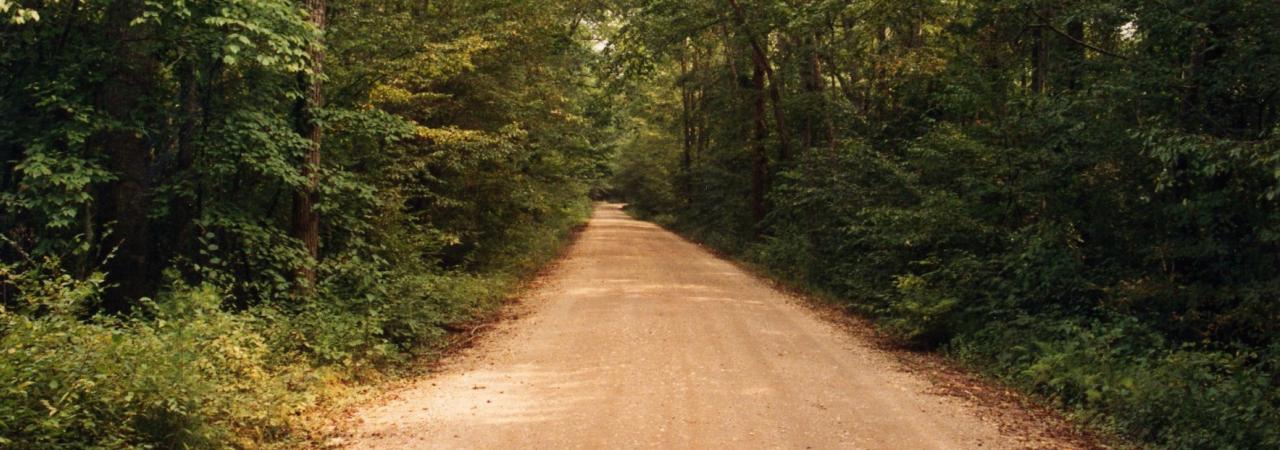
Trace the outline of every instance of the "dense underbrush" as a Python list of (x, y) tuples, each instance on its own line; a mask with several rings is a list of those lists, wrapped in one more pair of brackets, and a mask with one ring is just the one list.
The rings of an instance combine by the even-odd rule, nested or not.
[[(1172, 341), (1130, 316), (1114, 315), (1107, 317), (1075, 316), (1060, 312), (996, 311), (942, 285), (925, 292), (920, 278), (904, 276), (877, 289), (862, 282), (854, 295), (850, 279), (817, 282), (803, 273), (805, 266), (847, 267), (841, 261), (819, 260), (796, 243), (777, 238), (758, 245), (736, 243), (728, 236), (689, 226), (687, 222), (672, 225), (694, 238), (758, 266), (770, 275), (808, 290), (841, 299), (849, 312), (874, 318), (881, 329), (903, 346), (920, 349), (935, 348), (965, 366), (1056, 403), (1082, 422), (1164, 448), (1272, 448), (1280, 443), (1280, 390), (1275, 386), (1280, 369), (1280, 345), (1265, 347)], [(877, 301), (875, 296), (894, 298)]]
[(236, 301), (212, 285), (186, 286), (179, 283), (126, 315), (89, 314), (102, 292), (102, 276), (80, 279), (61, 273), (56, 262), (0, 266), (0, 280), (16, 307), (0, 311), (0, 381), (6, 387), (0, 398), (0, 448), (226, 448), (289, 447), (317, 437), (326, 419), (317, 415), (343, 398), (351, 386), (384, 376), (417, 356), (430, 355), (446, 342), (448, 326), (477, 318), (493, 310), (521, 281), (553, 258), (568, 239), (570, 230), (585, 219), (586, 205), (578, 202), (536, 222), (511, 227), (502, 239), (483, 268), (449, 271), (404, 271), (360, 263), (326, 269), (315, 301), (302, 303), (268, 302), (246, 309), (227, 308)]
[[(1274, 257), (1265, 253), (1267, 238), (1240, 226), (1274, 210), (1272, 201), (1251, 193), (1277, 182), (1251, 162), (1250, 144), (1197, 161), (1213, 170), (1167, 168), (1165, 181), (1106, 176), (1092, 172), (1118, 163), (1110, 154), (1096, 153), (1097, 160), (1082, 165), (1083, 176), (1070, 177), (1058, 166), (1007, 165), (995, 156), (1006, 150), (982, 144), (957, 127), (943, 126), (899, 149), (886, 149), (855, 141), (836, 152), (811, 152), (778, 177), (770, 198), (774, 208), (765, 222), (753, 230), (741, 193), (737, 203), (716, 198), (681, 206), (664, 188), (635, 183), (632, 210), (763, 268), (775, 277), (842, 300), (849, 311), (876, 319), (883, 331), (910, 347), (939, 350), (965, 365), (1051, 400), (1083, 421), (1161, 448), (1275, 448), (1280, 442), (1280, 343), (1275, 332)], [(1139, 148), (1152, 158), (1126, 162), (1160, 173), (1161, 153), (1188, 150), (1168, 148), (1168, 141), (1137, 142), (1118, 137), (1114, 142)], [(1054, 158), (1056, 152), (1019, 149), (1025, 159)], [(1157, 186), (1163, 182), (1178, 186), (1178, 193)], [(706, 191), (728, 191), (722, 186), (710, 185)]]

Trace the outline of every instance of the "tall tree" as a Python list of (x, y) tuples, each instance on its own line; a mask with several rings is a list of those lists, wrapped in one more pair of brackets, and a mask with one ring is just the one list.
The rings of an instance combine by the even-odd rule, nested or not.
[(306, 291), (313, 289), (316, 281), (315, 262), (319, 257), (320, 237), (320, 218), (316, 208), (319, 202), (319, 189), (324, 129), (317, 114), (324, 106), (325, 100), (323, 87), (326, 50), (324, 40), (327, 16), (327, 0), (304, 0), (304, 6), (315, 33), (307, 48), (310, 64), (309, 70), (299, 74), (299, 82), (302, 93), (295, 110), (297, 132), (310, 142), (300, 167), (304, 182), (294, 193), (292, 213), (292, 235), (302, 243), (306, 256), (311, 260), (304, 263), (299, 272), (300, 283)]
[(100, 107), (113, 123), (93, 141), (109, 161), (108, 166), (116, 178), (107, 186), (99, 221), (110, 230), (102, 244), (102, 251), (111, 254), (107, 267), (111, 288), (106, 291), (106, 308), (118, 312), (128, 309), (135, 300), (151, 294), (156, 282), (153, 271), (149, 217), (152, 152), (150, 140), (155, 138), (147, 128), (148, 101), (153, 94), (150, 89), (157, 78), (157, 63), (147, 51), (149, 27), (133, 23), (143, 15), (144, 2), (139, 0), (120, 0), (111, 2), (107, 9), (104, 40), (114, 51), (115, 56), (109, 64), (99, 96)]
[(751, 177), (750, 200), (752, 218), (757, 224), (762, 222), (767, 214), (766, 197), (768, 185), (769, 169), (769, 161), (767, 149), (768, 134), (768, 127), (766, 115), (766, 89), (767, 67), (757, 62), (753, 66), (753, 73), (751, 78), (752, 114), (754, 129), (751, 142)]
[[(748, 43), (754, 70), (761, 72), (767, 81), (768, 96), (772, 109), (776, 130), (778, 135), (779, 159), (783, 161), (790, 159), (791, 148), (790, 141), (790, 131), (787, 126), (786, 115), (781, 96), (780, 77), (775, 74), (769, 54), (768, 41), (768, 36), (757, 34), (753, 28), (755, 24), (749, 20), (747, 13), (737, 0), (727, 0), (732, 12), (736, 24)], [(762, 93), (765, 87), (761, 87)]]

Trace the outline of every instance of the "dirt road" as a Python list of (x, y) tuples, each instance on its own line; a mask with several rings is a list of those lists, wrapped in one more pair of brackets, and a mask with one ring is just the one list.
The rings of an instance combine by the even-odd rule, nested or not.
[(631, 219), (614, 205), (602, 205), (565, 260), (524, 301), (525, 315), (502, 324), (483, 343), (450, 359), (440, 373), (419, 381), (382, 403), (358, 412), (347, 444), (352, 448), (808, 448), (955, 449), (1024, 447), (1026, 442), (1003, 432), (957, 398), (932, 394), (928, 380), (901, 369), (894, 359), (828, 322), (803, 305), (708, 252), (652, 224)]

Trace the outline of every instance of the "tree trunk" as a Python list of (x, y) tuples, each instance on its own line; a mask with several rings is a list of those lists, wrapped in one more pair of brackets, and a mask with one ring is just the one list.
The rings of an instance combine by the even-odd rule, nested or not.
[(1039, 23), (1032, 28), (1032, 45), (1031, 54), (1032, 70), (1031, 91), (1035, 94), (1044, 94), (1047, 88), (1049, 57), (1049, 48), (1044, 29), (1047, 24)]
[(752, 143), (752, 171), (750, 199), (753, 219), (757, 225), (763, 221), (766, 214), (765, 195), (768, 173), (768, 162), (766, 142), (768, 137), (768, 129), (766, 115), (765, 85), (766, 77), (764, 68), (759, 65), (755, 65), (752, 81), (754, 132)]
[[(179, 126), (176, 161), (172, 171), (172, 176), (190, 179), (195, 160), (196, 142), (201, 121), (204, 113), (199, 92), (198, 67), (195, 55), (190, 55), (181, 63), (180, 74), (180, 91), (181, 121)], [(196, 238), (195, 222), (199, 215), (199, 209), (192, 198), (179, 195), (174, 198), (170, 208), (173, 213), (172, 226), (173, 252), (184, 255), (196, 255)]]
[[(701, 79), (694, 93), (694, 115), (695, 119), (696, 139), (695, 145), (696, 155), (704, 155), (709, 144), (709, 121), (706, 109), (706, 91)], [(707, 59), (714, 59), (714, 49), (707, 49), (707, 55), (703, 55), (702, 52), (695, 52), (694, 69), (696, 73), (703, 74), (707, 73), (708, 69), (707, 64)]]
[(1192, 39), (1188, 64), (1183, 74), (1184, 81), (1182, 94), (1179, 105), (1179, 117), (1188, 131), (1197, 132), (1202, 130), (1200, 108), (1200, 92), (1198, 80), (1205, 62), (1204, 49), (1207, 45), (1207, 40), (1201, 32), (1197, 31)]
[(691, 171), (693, 146), (695, 145), (695, 128), (693, 122), (693, 93), (689, 83), (690, 72), (688, 60), (686, 53), (690, 47), (686, 45), (682, 50), (679, 58), (681, 74), (679, 83), (681, 91), (683, 136), (683, 148), (680, 180), (682, 192), (686, 205), (692, 205), (692, 176)]
[[(1074, 91), (1082, 88), (1082, 77), (1087, 56), (1087, 48), (1081, 45), (1076, 45), (1072, 42), (1069, 46), (1070, 56), (1070, 66), (1067, 70), (1066, 88)], [(1067, 25), (1067, 33), (1070, 38), (1078, 42), (1085, 42), (1085, 27), (1083, 21), (1076, 19), (1072, 19)]]
[(751, 48), (752, 59), (757, 71), (763, 71), (764, 75), (768, 82), (768, 92), (779, 137), (779, 154), (780, 160), (785, 161), (790, 158), (790, 141), (789, 130), (786, 124), (785, 115), (781, 102), (780, 82), (773, 72), (766, 48), (759, 38), (749, 30), (744, 10), (736, 0), (728, 0), (729, 4), (733, 8), (736, 22), (747, 38)]
[[(817, 65), (817, 55), (814, 48), (815, 42), (811, 37), (805, 37), (800, 45), (804, 58), (804, 69), (801, 75), (801, 86), (806, 95), (804, 102), (812, 105), (822, 100), (820, 85), (816, 82), (820, 77)], [(807, 151), (815, 146), (816, 124), (816, 118), (812, 107), (806, 108), (802, 123), (798, 125), (802, 133), (802, 143), (801, 152)], [(816, 109), (823, 109), (823, 106), (819, 104)]]
[(314, 265), (319, 255), (319, 216), (315, 209), (318, 199), (319, 172), (321, 165), (321, 151), (323, 140), (323, 129), (317, 121), (315, 112), (324, 106), (323, 81), (325, 51), (322, 37), (326, 26), (326, 0), (303, 0), (310, 19), (320, 35), (309, 44), (308, 51), (311, 61), (311, 73), (302, 73), (299, 77), (304, 97), (300, 99), (295, 111), (297, 131), (311, 142), (301, 166), (301, 171), (306, 180), (304, 185), (295, 191), (294, 196), (292, 220), (292, 235), (302, 243), (309, 260), (299, 270), (299, 283), (306, 294), (313, 292), (316, 280)]
[(810, 96), (810, 102), (818, 103), (818, 118), (811, 113), (805, 126), (805, 149), (816, 147), (818, 121), (820, 120), (825, 131), (825, 143), (830, 149), (834, 150), (836, 140), (834, 123), (830, 114), (830, 108), (824, 93), (826, 86), (822, 70), (819, 46), (820, 40), (818, 36), (814, 35), (806, 39), (806, 67), (803, 86), (805, 90)]
[(107, 266), (109, 288), (104, 292), (104, 306), (108, 311), (119, 312), (127, 311), (138, 299), (154, 294), (154, 279), (149, 258), (151, 241), (149, 232), (148, 209), (150, 194), (149, 170), (152, 162), (150, 147), (144, 135), (145, 125), (140, 117), (147, 96), (154, 86), (157, 70), (155, 62), (141, 47), (147, 38), (145, 28), (131, 24), (143, 11), (142, 1), (122, 0), (111, 3), (107, 11), (106, 40), (115, 50), (112, 66), (107, 73), (99, 100), (103, 112), (122, 123), (98, 135), (94, 141), (108, 160), (108, 166), (117, 178), (104, 191), (100, 223), (110, 228), (111, 233), (105, 237), (102, 250), (114, 253)]

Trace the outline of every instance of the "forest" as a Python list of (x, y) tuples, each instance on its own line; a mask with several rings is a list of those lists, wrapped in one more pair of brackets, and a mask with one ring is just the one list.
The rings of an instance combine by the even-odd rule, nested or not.
[(1153, 448), (1274, 448), (1280, 445), (1280, 44), (1280, 3), (1270, 0), (0, 0), (0, 385), (0, 448), (295, 448), (323, 440), (326, 417), (358, 389), (432, 358), (467, 324), (490, 314), (569, 242), (597, 199), (625, 201), (629, 210), (872, 321), (902, 347), (933, 353), (1052, 404), (1086, 426)]
[[(630, 12), (617, 48), (634, 72), (662, 80), (677, 93), (637, 104), (646, 135), (623, 145), (616, 180), (635, 211), (766, 269), (770, 274), (837, 299), (850, 311), (873, 318), (905, 345), (939, 350), (978, 371), (1049, 399), (1085, 421), (1160, 448), (1273, 448), (1280, 444), (1280, 271), (1280, 204), (1280, 84), (1280, 5), (1272, 1), (1062, 0), (746, 1), (713, 2), (653, 1)], [(665, 65), (644, 65), (648, 52), (665, 55)]]
[(0, 277), (0, 381), (0, 448), (214, 448), (300, 445), (315, 428), (313, 413), (335, 402), (337, 387), (376, 377), (379, 370), (434, 352), (452, 326), (487, 312), (523, 277), (549, 259), (587, 211), (587, 194), (606, 170), (609, 109), (603, 89), (589, 75), (603, 58), (587, 44), (586, 9), (569, 2), (516, 1), (132, 0), (5, 0), (0, 29)]

